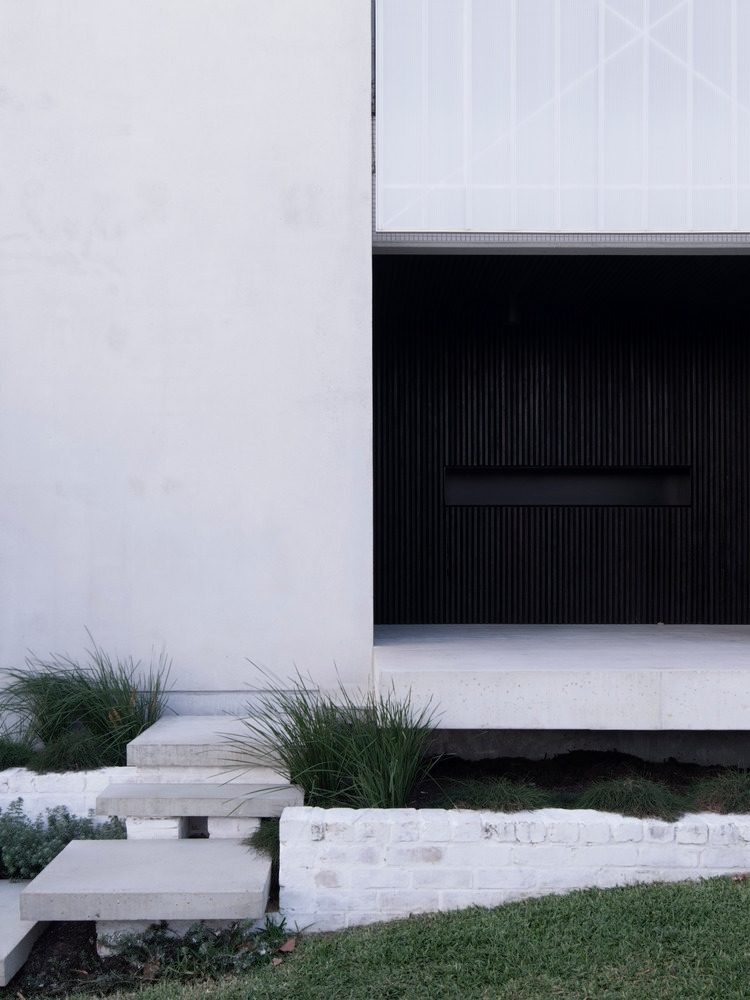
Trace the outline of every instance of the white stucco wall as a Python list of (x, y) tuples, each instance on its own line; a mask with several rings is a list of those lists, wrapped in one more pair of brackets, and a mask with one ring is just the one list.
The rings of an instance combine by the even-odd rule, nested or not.
[(334, 660), (345, 681), (365, 681), (371, 659), (370, 3), (361, 0), (0, 0), (0, 406), (0, 667), (19, 663), (26, 649), (76, 652), (85, 645), (85, 625), (106, 648), (143, 656), (163, 645), (174, 659), (177, 688), (195, 691), (242, 690), (253, 675), (245, 656), (284, 674), (296, 663), (324, 683), (334, 678)]

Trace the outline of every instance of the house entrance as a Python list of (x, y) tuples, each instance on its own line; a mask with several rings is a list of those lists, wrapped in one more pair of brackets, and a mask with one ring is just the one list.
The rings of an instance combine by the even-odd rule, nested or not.
[(378, 623), (647, 624), (750, 623), (750, 339), (747, 333), (747, 259), (718, 256), (401, 256), (374, 258), (375, 552), (375, 616)]

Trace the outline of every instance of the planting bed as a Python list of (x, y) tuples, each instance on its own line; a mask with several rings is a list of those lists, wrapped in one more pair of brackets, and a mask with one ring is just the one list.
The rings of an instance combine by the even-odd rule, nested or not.
[(693, 808), (692, 793), (699, 784), (723, 774), (736, 774), (736, 770), (718, 766), (710, 767), (670, 760), (656, 763), (618, 752), (576, 751), (546, 759), (504, 758), (470, 761), (448, 756), (439, 760), (429, 775), (415, 790), (409, 805), (418, 808), (450, 807), (454, 805), (469, 808), (487, 808), (493, 786), (499, 778), (538, 789), (544, 805), (565, 808), (576, 806), (581, 796), (593, 786), (606, 780), (642, 778), (659, 784), (683, 802), (683, 812)]

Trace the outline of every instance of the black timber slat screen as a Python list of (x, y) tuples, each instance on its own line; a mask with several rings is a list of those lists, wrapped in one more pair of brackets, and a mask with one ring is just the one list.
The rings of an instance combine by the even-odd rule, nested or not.
[[(738, 290), (747, 287), (745, 259), (553, 258), (375, 258), (375, 615), (380, 623), (749, 623), (750, 345)], [(640, 469), (682, 477), (675, 504), (446, 504), (446, 476), (462, 470), (600, 471)]]

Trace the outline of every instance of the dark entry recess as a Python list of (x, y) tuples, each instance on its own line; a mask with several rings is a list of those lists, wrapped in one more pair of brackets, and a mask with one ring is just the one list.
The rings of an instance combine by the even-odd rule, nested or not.
[(497, 257), (402, 256), (374, 258), (375, 542), (375, 615), (379, 623), (750, 623), (750, 336), (746, 331), (749, 259), (713, 257)]
[(688, 506), (691, 501), (690, 473), (688, 469), (632, 469), (508, 468), (500, 469), (448, 468), (445, 472), (445, 503), (449, 505), (542, 506)]

